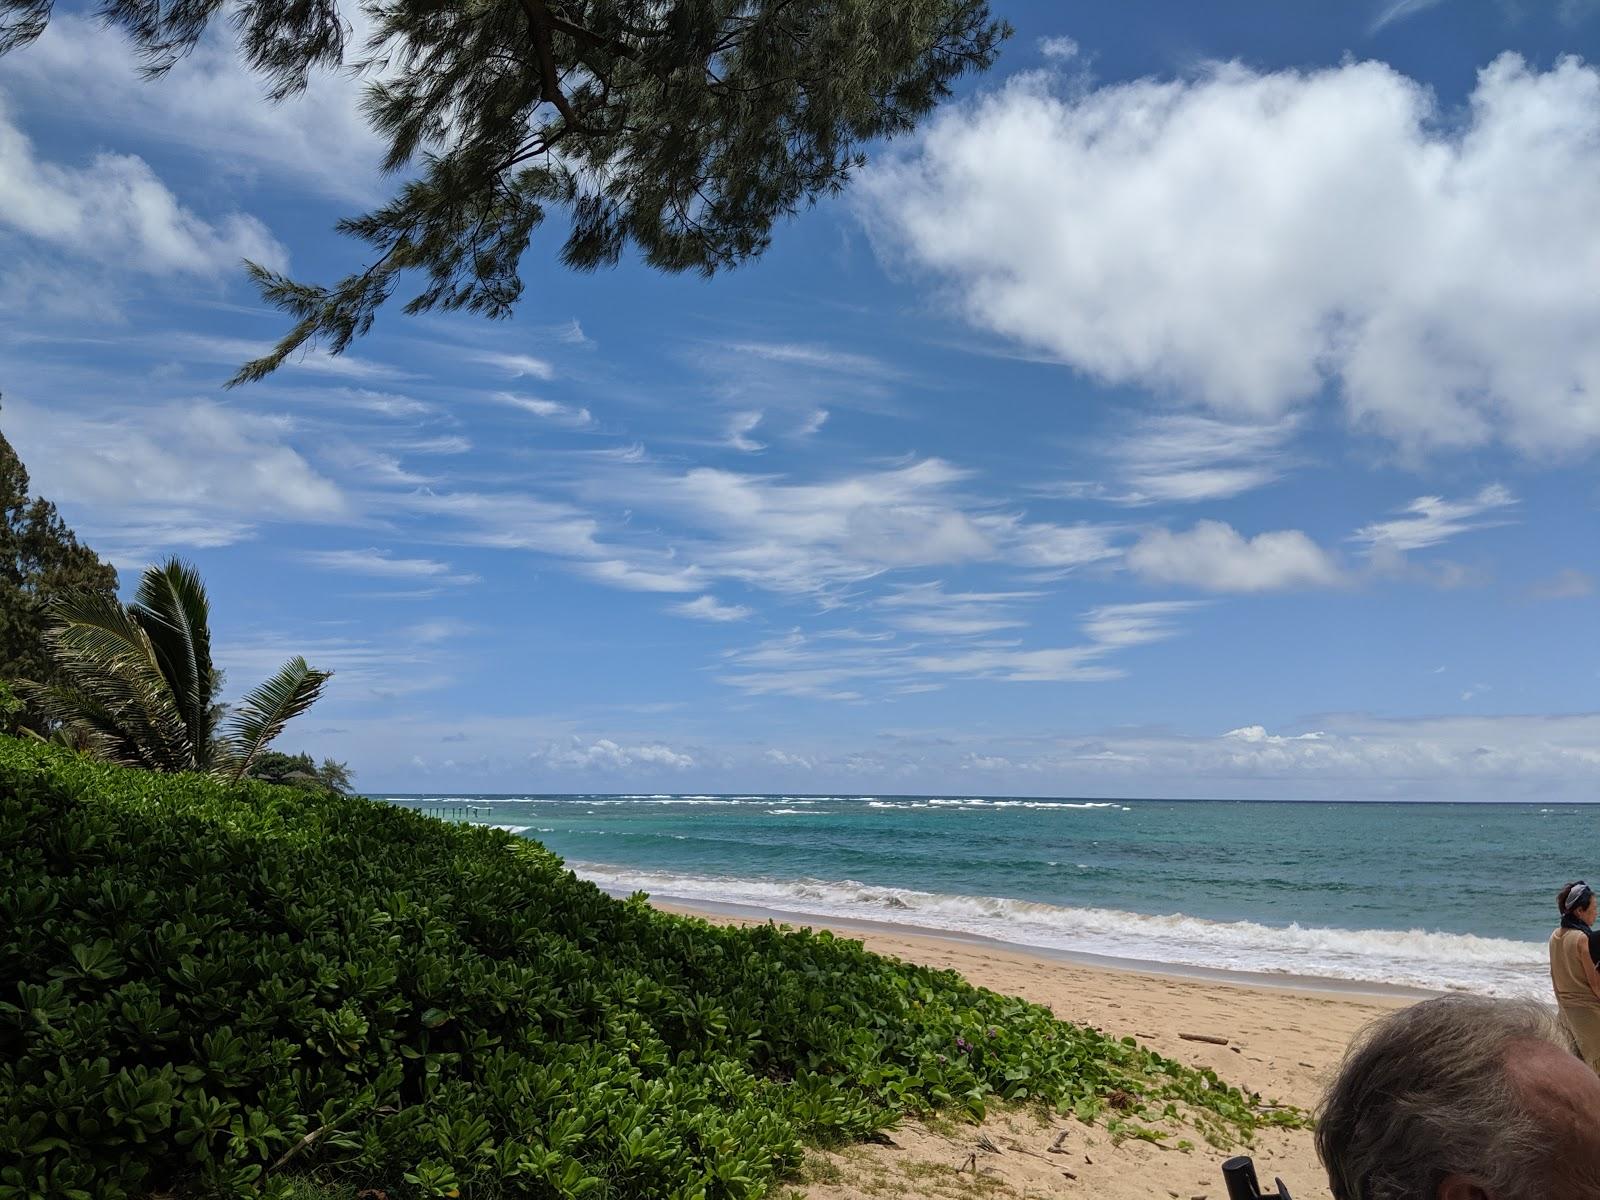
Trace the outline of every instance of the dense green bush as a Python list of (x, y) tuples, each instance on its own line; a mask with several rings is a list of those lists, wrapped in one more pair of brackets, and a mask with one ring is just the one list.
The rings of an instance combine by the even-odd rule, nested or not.
[(228, 787), (197, 776), (158, 775), (100, 765), (53, 748), (0, 738), (0, 1199), (137, 1197), (153, 1192), (287, 1197), (295, 1172), (401, 1196), (756, 1197), (799, 1162), (802, 1145), (868, 1137), (908, 1111), (947, 1106), (980, 1115), (991, 1096), (1037, 1102), (1093, 1120), (1108, 1101), (1122, 1121), (1179, 1109), (1215, 1134), (1247, 1135), (1257, 1117), (1248, 1099), (1214, 1079), (940, 973), (887, 960), (827, 934), (721, 928), (608, 898), (537, 844), (493, 830), (449, 825), (382, 803), (251, 783)]

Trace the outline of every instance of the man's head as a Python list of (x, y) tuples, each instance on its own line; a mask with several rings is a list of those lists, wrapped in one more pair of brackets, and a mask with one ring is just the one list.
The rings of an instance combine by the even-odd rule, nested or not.
[(1551, 1010), (1535, 1003), (1448, 996), (1419, 1004), (1376, 1022), (1352, 1048), (1319, 1113), (1316, 1141), (1335, 1200), (1589, 1200), (1600, 1195), (1600, 1078), (1572, 1052), (1570, 1041)]

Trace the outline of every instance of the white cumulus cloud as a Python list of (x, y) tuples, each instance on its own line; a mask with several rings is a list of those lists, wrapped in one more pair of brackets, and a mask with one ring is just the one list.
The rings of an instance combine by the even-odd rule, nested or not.
[(1342, 582), (1342, 573), (1332, 557), (1308, 536), (1299, 530), (1271, 531), (1248, 539), (1226, 523), (1204, 519), (1187, 531), (1155, 530), (1143, 536), (1127, 553), (1128, 568), (1150, 582), (1188, 586), (1215, 592), (1251, 593), (1307, 587), (1335, 586)]
[(1600, 71), (1570, 57), (1541, 72), (1508, 53), (1481, 71), (1463, 122), (1445, 121), (1428, 89), (1380, 62), (1351, 62), (1325, 70), (1262, 73), (1232, 62), (1186, 78), (1087, 87), (1047, 72), (1030, 73), (931, 122), (915, 152), (882, 162), (863, 177), (862, 207), (882, 246), (945, 279), (970, 320), (1106, 380), (1163, 389), (1231, 416), (1266, 421), (1313, 400), (1332, 379), (1351, 422), (1413, 450), (1504, 442), (1532, 452), (1575, 452), (1600, 443), (1600, 292), (1594, 286), (1600, 251)]
[(693, 756), (658, 742), (626, 746), (606, 737), (587, 743), (575, 736), (565, 743), (555, 743), (535, 751), (529, 756), (535, 761), (560, 769), (616, 771), (645, 767), (666, 767), (678, 771), (696, 766)]

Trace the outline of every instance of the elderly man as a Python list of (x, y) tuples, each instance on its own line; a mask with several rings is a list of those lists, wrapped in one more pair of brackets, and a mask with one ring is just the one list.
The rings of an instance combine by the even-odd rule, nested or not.
[(1575, 1055), (1571, 1041), (1551, 1011), (1535, 1003), (1448, 997), (1422, 1003), (1377, 1022), (1352, 1049), (1322, 1105), (1315, 1139), (1336, 1200), (1591, 1200), (1600, 1197), (1600, 1077)]

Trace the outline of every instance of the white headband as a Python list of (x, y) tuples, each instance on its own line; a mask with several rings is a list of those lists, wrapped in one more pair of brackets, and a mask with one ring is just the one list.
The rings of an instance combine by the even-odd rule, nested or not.
[(1579, 881), (1569, 894), (1567, 903), (1563, 911), (1569, 914), (1583, 907), (1593, 892), (1586, 883)]

